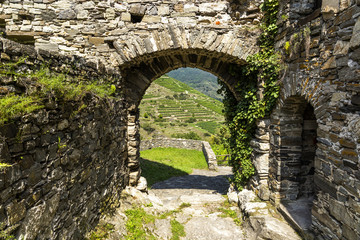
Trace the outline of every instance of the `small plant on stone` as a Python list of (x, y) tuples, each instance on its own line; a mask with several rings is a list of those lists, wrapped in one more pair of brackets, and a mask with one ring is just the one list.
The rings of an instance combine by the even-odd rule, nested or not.
[(13, 166), (6, 163), (0, 163), (0, 172), (6, 168)]
[(172, 240), (179, 240), (181, 236), (182, 237), (185, 237), (186, 235), (185, 230), (183, 225), (176, 220), (175, 219), (171, 219), (170, 223), (171, 225), (171, 229), (173, 236), (172, 235)]
[(186, 202), (182, 203), (179, 207), (180, 210), (185, 209), (183, 208), (191, 207), (191, 204), (189, 203), (184, 203)]
[(66, 147), (68, 146), (65, 144), (61, 144), (61, 139), (62, 138), (58, 137), (58, 150), (60, 150)]
[(3, 240), (8, 240), (15, 239), (15, 238), (11, 233), (14, 229), (18, 227), (18, 225), (13, 226), (9, 227), (6, 229), (5, 230), (6, 225), (3, 221), (1, 224), (0, 222), (0, 239)]
[(114, 225), (109, 223), (101, 223), (103, 224), (99, 224), (94, 231), (91, 232), (89, 237), (88, 240), (95, 240), (99, 239), (104, 240), (109, 238), (110, 233), (114, 231)]

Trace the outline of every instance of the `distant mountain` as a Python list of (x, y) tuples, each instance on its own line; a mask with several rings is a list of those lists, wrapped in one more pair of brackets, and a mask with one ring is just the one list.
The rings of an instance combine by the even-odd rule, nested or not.
[(220, 94), (217, 93), (217, 91), (220, 87), (220, 86), (217, 81), (217, 77), (213, 75), (212, 74), (202, 70), (194, 68), (180, 68), (167, 73), (167, 75), (180, 81), (186, 84), (204, 94), (213, 98), (221, 101), (223, 98)]

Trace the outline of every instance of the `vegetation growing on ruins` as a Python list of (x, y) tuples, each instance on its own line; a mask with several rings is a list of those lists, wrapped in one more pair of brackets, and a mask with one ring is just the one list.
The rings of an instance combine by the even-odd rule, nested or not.
[(79, 76), (75, 79), (66, 74), (54, 73), (50, 71), (48, 67), (44, 65), (38, 70), (30, 72), (16, 70), (22, 67), (26, 61), (26, 58), (21, 58), (18, 62), (12, 63), (0, 63), (0, 76), (8, 78), (15, 82), (15, 85), (19, 85), (19, 88), (26, 88), (26, 91), (19, 95), (9, 91), (6, 87), (2, 87), (2, 92), (6, 94), (0, 98), (0, 125), (10, 121), (14, 118), (44, 108), (46, 100), (53, 98), (67, 100), (81, 100), (88, 93), (92, 93), (101, 98), (110, 97), (115, 93), (116, 89), (114, 85), (100, 81), (87, 81)]
[[(279, 58), (278, 54), (274, 50), (275, 36), (277, 32), (277, 26), (276, 24), (279, 4), (278, 0), (265, 0), (261, 7), (264, 14), (262, 25), (263, 32), (259, 39), (260, 47), (259, 52), (247, 58), (247, 65), (240, 67), (230, 67), (229, 72), (240, 80), (236, 89), (241, 97), (239, 101), (236, 101), (231, 92), (223, 85), (221, 91), (225, 93), (224, 103), (225, 111), (225, 116), (230, 132), (230, 136), (228, 142), (231, 152), (231, 163), (234, 173), (234, 183), (240, 189), (244, 186), (255, 171), (251, 161), (251, 157), (252, 149), (250, 145), (250, 140), (254, 137), (256, 128), (256, 120), (264, 117), (270, 113), (276, 102), (279, 95), (278, 77), (280, 69)], [(264, 89), (262, 95), (258, 93), (258, 84), (263, 85)]]

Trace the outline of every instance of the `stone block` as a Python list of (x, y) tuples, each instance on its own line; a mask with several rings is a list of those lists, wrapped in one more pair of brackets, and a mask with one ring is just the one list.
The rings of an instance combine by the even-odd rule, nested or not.
[(129, 9), (130, 14), (137, 16), (144, 16), (146, 9), (147, 8), (143, 5), (139, 4), (133, 4), (132, 6), (131, 4), (130, 11)]
[(127, 12), (123, 12), (121, 15), (121, 20), (127, 22), (131, 22), (131, 14)]
[(352, 160), (356, 162), (358, 159), (358, 155), (357, 151), (353, 150), (354, 149), (344, 148), (341, 152), (342, 157), (348, 159)]
[(358, 18), (356, 23), (353, 29), (353, 31), (352, 36), (350, 40), (350, 44), (349, 47), (353, 49), (354, 49), (360, 46), (360, 18)]
[(315, 186), (320, 188), (324, 193), (328, 193), (331, 196), (336, 199), (337, 197), (337, 192), (336, 185), (335, 185), (329, 181), (330, 180), (325, 179), (317, 174), (314, 175), (314, 180)]
[(349, 42), (347, 42), (339, 40), (335, 45), (334, 50), (334, 55), (344, 55), (348, 54), (349, 46), (350, 46)]
[(36, 239), (37, 235), (39, 235), (41, 229), (47, 226), (52, 219), (54, 215), (58, 208), (60, 200), (60, 194), (55, 194), (54, 196), (45, 202), (30, 209), (27, 213), (22, 225), (21, 225), (19, 233), (19, 239)]
[(323, 224), (327, 227), (330, 228), (331, 231), (335, 233), (336, 232), (339, 234), (337, 235), (341, 235), (341, 231), (339, 222), (338, 222), (330, 216), (330, 215), (327, 211), (323, 209), (319, 209), (318, 207), (314, 206), (311, 212), (313, 216), (314, 217)]
[(169, 6), (164, 4), (163, 4), (159, 6), (158, 9), (158, 15), (163, 15), (161, 16), (165, 15), (169, 15), (170, 11)]
[(199, 8), (193, 3), (186, 3), (184, 6), (184, 12), (198, 12)]
[(321, 9), (322, 13), (338, 13), (340, 8), (340, 5), (339, 0), (323, 0)]
[(76, 19), (77, 14), (76, 13), (74, 10), (70, 9), (68, 9), (60, 11), (58, 15), (58, 19), (63, 20), (71, 20)]
[(149, 23), (159, 23), (161, 21), (161, 17), (159, 16), (155, 16), (145, 15), (142, 20), (142, 22)]
[(25, 217), (26, 211), (25, 202), (24, 200), (20, 202), (15, 201), (9, 204), (6, 208), (6, 210), (8, 218), (8, 222), (9, 226), (15, 225), (17, 223)]
[(10, 162), (11, 158), (9, 151), (8, 146), (6, 142), (0, 142), (0, 162)]
[(348, 210), (344, 205), (344, 203), (334, 200), (335, 199), (330, 199), (329, 210), (330, 210), (330, 214), (333, 216), (340, 222), (344, 225), (345, 224), (348, 226), (355, 226), (356, 223), (349, 213)]

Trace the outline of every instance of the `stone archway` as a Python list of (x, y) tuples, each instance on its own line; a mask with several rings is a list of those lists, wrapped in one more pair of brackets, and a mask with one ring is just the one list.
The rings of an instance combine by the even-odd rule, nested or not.
[(130, 169), (130, 184), (135, 185), (141, 173), (139, 158), (140, 141), (139, 128), (139, 111), (138, 107), (146, 90), (154, 80), (167, 73), (175, 69), (182, 67), (188, 67), (197, 68), (213, 74), (223, 81), (236, 98), (237, 96), (236, 90), (237, 79), (229, 73), (230, 65), (242, 65), (246, 63), (244, 59), (237, 58), (233, 56), (219, 52), (202, 49), (173, 49), (173, 50), (158, 52), (153, 55), (155, 55), (152, 59), (138, 57), (140, 62), (135, 61), (131, 67), (124, 68), (125, 94), (128, 105), (128, 165)]
[(311, 211), (315, 190), (314, 182), (317, 129), (316, 117), (314, 113), (314, 109), (303, 97), (295, 95), (287, 98), (281, 108), (272, 115), (272, 121), (273, 129), (271, 133), (271, 143), (269, 174), (270, 174), (270, 187), (272, 194), (271, 198), (288, 219), (292, 222), (295, 227), (301, 231), (309, 230), (311, 226)]

